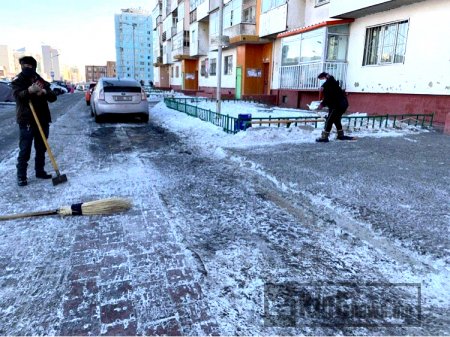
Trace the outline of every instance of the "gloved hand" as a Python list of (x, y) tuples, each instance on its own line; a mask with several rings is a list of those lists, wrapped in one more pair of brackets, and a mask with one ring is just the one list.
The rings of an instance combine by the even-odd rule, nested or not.
[(39, 93), (41, 92), (41, 88), (37, 83), (33, 83), (29, 88), (28, 86), (28, 91), (30, 94), (34, 94)]

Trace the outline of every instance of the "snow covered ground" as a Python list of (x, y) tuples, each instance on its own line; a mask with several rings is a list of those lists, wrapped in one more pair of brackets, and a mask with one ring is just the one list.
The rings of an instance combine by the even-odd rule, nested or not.
[[(331, 141), (327, 144), (316, 144), (314, 140), (322, 130), (305, 127), (256, 127), (232, 136), (211, 124), (170, 109), (160, 102), (150, 109), (150, 125), (127, 123), (94, 124), (80, 96), (80, 102), (73, 106), (52, 125), (50, 141), (62, 172), (68, 175), (69, 182), (55, 187), (30, 175), (30, 184), (25, 189), (17, 187), (14, 181), (16, 148), (0, 161), (0, 186), (3, 192), (0, 214), (34, 210), (113, 196), (132, 198), (135, 206), (131, 212), (111, 216), (25, 219), (2, 224), (0, 231), (0, 333), (11, 335), (41, 334), (148, 335), (154, 334), (289, 335), (309, 334), (318, 335), (444, 335), (449, 333), (450, 276), (448, 246), (449, 205), (439, 201), (449, 198), (448, 158), (439, 154), (435, 149), (449, 149), (448, 139), (431, 131), (412, 128), (352, 131), (360, 139), (355, 142)], [(264, 283), (311, 283), (328, 281), (364, 284), (373, 282), (421, 284), (422, 289), (422, 327), (413, 319), (411, 327), (264, 327)], [(387, 292), (393, 296), (415, 295), (414, 287), (400, 291)], [(247, 104), (233, 103), (232, 111), (251, 112)]]
[[(171, 109), (167, 108), (164, 102), (159, 102), (152, 110), (152, 117), (165, 126), (179, 133), (187, 135), (191, 138), (193, 143), (200, 144), (206, 148), (213, 148), (219, 152), (221, 148), (238, 147), (244, 148), (256, 146), (273, 145), (285, 143), (297, 144), (302, 143), (313, 143), (320, 134), (323, 128), (323, 123), (318, 123), (317, 129), (310, 126), (295, 127), (257, 126), (250, 128), (244, 132), (240, 132), (235, 135), (229, 135), (223, 132), (221, 128)], [(275, 108), (268, 109), (259, 104), (243, 102), (230, 102), (224, 101), (221, 107), (221, 114), (237, 117), (241, 114), (251, 114), (254, 118), (269, 117), (278, 118), (282, 117), (319, 116), (319, 114), (311, 111), (293, 109)], [(362, 127), (352, 128), (346, 132), (359, 138), (370, 137), (376, 138), (389, 137), (399, 137), (420, 132), (427, 132), (427, 130), (412, 126), (403, 125), (402, 128), (370, 128)], [(215, 103), (211, 101), (200, 100), (189, 103), (215, 112)], [(365, 116), (365, 113), (354, 113), (349, 116)]]

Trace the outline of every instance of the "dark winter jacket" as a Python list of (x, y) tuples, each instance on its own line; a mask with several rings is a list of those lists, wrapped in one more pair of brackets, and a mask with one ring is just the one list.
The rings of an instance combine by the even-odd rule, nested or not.
[[(12, 82), (13, 94), (16, 101), (16, 113), (17, 123), (21, 125), (36, 125), (29, 105), (30, 99), (41, 124), (47, 124), (51, 123), (51, 116), (47, 101), (48, 102), (53, 102), (57, 100), (56, 94), (50, 89), (50, 83), (43, 80), (37, 73), (34, 81), (20, 73)], [(28, 91), (28, 87), (35, 81), (42, 81), (44, 84), (44, 88), (46, 91), (45, 95), (30, 94)]]
[(331, 109), (341, 109), (346, 110), (348, 106), (348, 102), (344, 92), (340, 87), (338, 83), (333, 76), (330, 76), (322, 86), (323, 90), (323, 98), (322, 105), (330, 108)]

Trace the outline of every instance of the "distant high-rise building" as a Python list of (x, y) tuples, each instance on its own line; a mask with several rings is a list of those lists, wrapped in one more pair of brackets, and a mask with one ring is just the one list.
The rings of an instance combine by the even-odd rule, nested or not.
[(59, 60), (59, 52), (55, 49), (47, 45), (43, 45), (42, 48), (43, 73), (44, 77), (53, 80), (62, 80), (60, 69)]
[(117, 77), (125, 77), (134, 78), (147, 84), (153, 80), (153, 66), (152, 43), (152, 32), (151, 15), (142, 9), (133, 9), (122, 9), (120, 14), (115, 14), (116, 66)]
[(0, 45), (0, 69), (2, 69), (2, 74), (1, 72), (0, 76), (6, 78), (11, 78), (15, 76), (16, 72), (14, 62), (13, 53), (11, 49), (6, 45)]

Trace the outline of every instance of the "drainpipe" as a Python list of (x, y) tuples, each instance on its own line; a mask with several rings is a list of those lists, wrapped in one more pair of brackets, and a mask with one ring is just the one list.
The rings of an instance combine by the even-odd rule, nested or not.
[(222, 51), (223, 29), (223, 0), (220, 0), (219, 3), (219, 38), (218, 52), (217, 69), (217, 78), (216, 101), (216, 112), (220, 114), (221, 112), (221, 85), (222, 63)]

